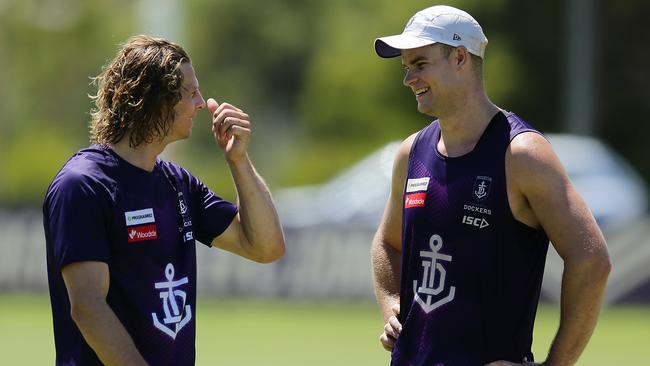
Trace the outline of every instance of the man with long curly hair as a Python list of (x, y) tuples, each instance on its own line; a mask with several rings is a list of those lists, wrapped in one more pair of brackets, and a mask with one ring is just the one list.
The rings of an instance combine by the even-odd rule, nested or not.
[(195, 360), (196, 285), (196, 240), (258, 262), (272, 262), (284, 254), (284, 239), (275, 208), (267, 187), (246, 154), (251, 134), (251, 123), (248, 115), (235, 106), (208, 99), (207, 106), (212, 116), (212, 132), (228, 163), (238, 194), (238, 206), (216, 196), (202, 181), (180, 166), (157, 158), (169, 143), (189, 137), (196, 114), (206, 107), (190, 58), (181, 46), (164, 39), (136, 35), (122, 45), (116, 56), (95, 79), (98, 86), (91, 124), (91, 146), (74, 154), (57, 174), (47, 192), (44, 204), (44, 224), (47, 247), (47, 267), (54, 326), (57, 365), (193, 365)]

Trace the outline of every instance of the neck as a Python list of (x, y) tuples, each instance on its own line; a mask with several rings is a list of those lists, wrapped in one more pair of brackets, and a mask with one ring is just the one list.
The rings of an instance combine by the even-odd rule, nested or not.
[(482, 90), (477, 90), (477, 95), (466, 95), (462, 100), (466, 101), (459, 105), (450, 113), (439, 117), (439, 121), (441, 130), (441, 138), (438, 144), (438, 148), (439, 152), (446, 156), (453, 157), (463, 155), (473, 150), (473, 149), (491, 120), (500, 109), (490, 101)]
[(129, 137), (126, 136), (116, 144), (109, 144), (109, 147), (122, 158), (131, 164), (146, 171), (150, 172), (154, 169), (157, 157), (165, 149), (165, 144), (161, 142), (144, 143), (135, 148), (131, 147), (129, 144)]

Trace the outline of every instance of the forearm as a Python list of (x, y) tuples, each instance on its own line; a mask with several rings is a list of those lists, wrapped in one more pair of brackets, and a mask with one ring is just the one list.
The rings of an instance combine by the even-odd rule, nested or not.
[(596, 259), (575, 264), (565, 260), (562, 284), (560, 325), (552, 345), (545, 365), (553, 366), (560, 365), (574, 365), (586, 346), (595, 328), (602, 302), (606, 283), (610, 268), (609, 261), (605, 259)]
[(74, 305), (72, 313), (73, 319), (80, 330), (86, 341), (95, 352), (104, 365), (148, 365), (137, 349), (131, 337), (112, 310), (105, 302), (96, 304)]
[(237, 162), (229, 162), (230, 167), (238, 194), (239, 206), (239, 213), (242, 231), (250, 246), (252, 251), (256, 253), (262, 262), (273, 261), (284, 254), (284, 238), (278, 215), (270, 193), (264, 181), (255, 170), (247, 155), (246, 157)]
[(389, 317), (393, 315), (392, 306), (399, 303), (400, 297), (401, 257), (401, 253), (377, 236), (374, 237), (372, 245), (371, 253), (375, 294), (384, 321), (387, 321)]

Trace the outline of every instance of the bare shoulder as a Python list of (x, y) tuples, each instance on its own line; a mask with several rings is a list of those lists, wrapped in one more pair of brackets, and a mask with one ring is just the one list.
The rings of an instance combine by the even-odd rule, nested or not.
[(535, 162), (533, 161), (543, 162), (549, 158), (549, 154), (554, 156), (552, 148), (548, 140), (538, 133), (530, 131), (532, 132), (524, 132), (514, 137), (509, 146), (509, 151), (512, 158), (516, 159), (515, 162), (528, 163)]
[(571, 182), (567, 174), (550, 144), (544, 137), (536, 133), (522, 133), (513, 139), (506, 155), (506, 171), (508, 190), (508, 196), (516, 218), (532, 227), (543, 227), (560, 255), (564, 258), (569, 252), (569, 248), (576, 243), (581, 243), (585, 241), (585, 236), (589, 238), (588, 242), (598, 242), (602, 241), (601, 235), (593, 216), (584, 201)]
[(515, 137), (508, 148), (505, 160), (508, 197), (509, 203), (514, 216), (518, 221), (535, 228), (540, 228), (543, 224), (543, 215), (555, 211), (560, 204), (561, 197), (565, 195), (568, 190), (572, 190), (570, 182), (560, 162), (548, 141), (541, 135), (535, 132), (524, 132)]
[(414, 141), (418, 133), (416, 132), (411, 135), (401, 142), (401, 143), (398, 150), (398, 156), (403, 156), (408, 157)]
[(391, 183), (392, 187), (391, 190), (393, 198), (395, 198), (400, 195), (406, 180), (408, 169), (409, 156), (415, 139), (418, 133), (414, 133), (401, 142), (401, 143), (397, 150), (393, 164), (392, 179)]
[(516, 218), (530, 226), (543, 228), (560, 256), (564, 259), (571, 258), (586, 258), (594, 255), (608, 267), (608, 257), (604, 239), (592, 214), (584, 200), (573, 185), (550, 144), (544, 137), (536, 133), (523, 133), (513, 139), (506, 156), (506, 170), (508, 190), (508, 196)]
[(402, 208), (402, 196), (408, 170), (408, 164), (411, 148), (417, 134), (413, 134), (404, 140), (400, 145), (394, 158), (391, 186), (388, 199), (385, 208), (376, 236), (377, 241), (388, 245), (401, 252)]
[(406, 177), (406, 172), (408, 165), (409, 156), (415, 139), (418, 133), (414, 133), (401, 142), (396, 154), (394, 163), (393, 176), (397, 175), (402, 177)]
[(565, 171), (559, 159), (553, 150), (551, 144), (541, 134), (534, 132), (525, 132), (516, 136), (512, 141), (508, 149), (506, 156), (506, 168), (508, 169), (509, 177), (513, 178), (515, 183), (523, 189), (535, 187), (541, 188), (551, 180), (558, 180), (562, 181), (568, 179)]

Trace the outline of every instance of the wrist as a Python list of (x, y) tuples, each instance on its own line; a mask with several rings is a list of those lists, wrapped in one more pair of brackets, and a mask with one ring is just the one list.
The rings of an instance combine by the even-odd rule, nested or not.
[(238, 169), (245, 166), (250, 165), (250, 160), (247, 153), (244, 154), (244, 155), (234, 158), (226, 156), (226, 161), (231, 169)]

